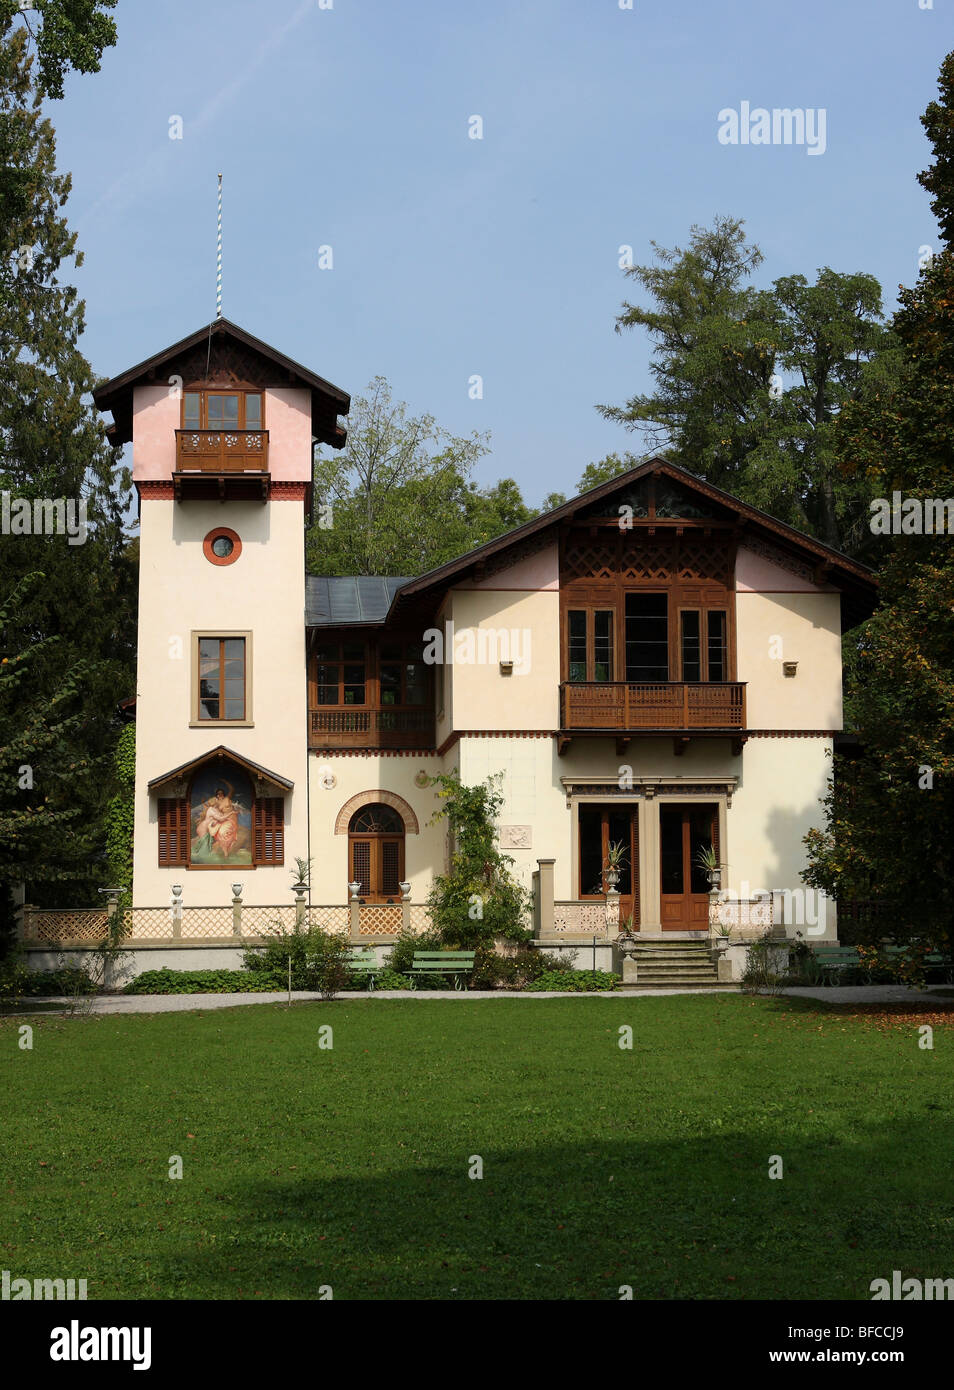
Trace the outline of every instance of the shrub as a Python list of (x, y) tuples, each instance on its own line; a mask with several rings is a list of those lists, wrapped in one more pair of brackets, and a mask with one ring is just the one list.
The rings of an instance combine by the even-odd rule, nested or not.
[[(414, 986), (408, 978), (385, 966), (374, 978), (374, 990), (411, 990)], [(349, 989), (369, 989), (369, 977), (364, 974), (350, 977)]]
[(164, 968), (142, 973), (125, 986), (123, 993), (135, 995), (163, 995), (209, 993), (247, 993), (280, 988), (279, 984), (272, 984), (265, 978), (243, 969), (175, 970)]
[(567, 991), (574, 992), (607, 991), (619, 987), (621, 982), (619, 977), (613, 973), (599, 970), (548, 969), (526, 987), (529, 992)]
[(10, 961), (0, 971), (0, 997), (10, 998), (67, 995), (88, 995), (96, 992), (96, 984), (87, 972), (80, 967), (63, 966), (53, 970), (29, 970), (20, 962)]
[(291, 986), (293, 990), (319, 991), (324, 998), (331, 998), (349, 982), (347, 966), (351, 952), (351, 943), (346, 937), (314, 927), (286, 932), (279, 926), (264, 945), (248, 948), (243, 955), (244, 968), (258, 979), (270, 982), (255, 988), (287, 988), (289, 958), (291, 962)]

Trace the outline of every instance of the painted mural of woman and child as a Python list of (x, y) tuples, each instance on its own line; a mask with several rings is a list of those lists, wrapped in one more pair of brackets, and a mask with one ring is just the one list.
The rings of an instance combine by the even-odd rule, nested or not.
[(251, 826), (250, 803), (237, 796), (234, 784), (217, 774), (213, 782), (201, 787), (196, 783), (193, 788), (192, 811), (194, 827), (191, 848), (191, 863), (196, 864), (251, 864), (250, 830)]

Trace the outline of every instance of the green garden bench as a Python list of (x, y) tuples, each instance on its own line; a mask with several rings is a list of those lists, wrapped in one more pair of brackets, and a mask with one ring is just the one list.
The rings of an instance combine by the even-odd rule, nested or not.
[(369, 976), (368, 990), (373, 990), (375, 986), (375, 977), (383, 968), (373, 950), (361, 948), (353, 948), (347, 966), (350, 973)]
[(860, 960), (856, 948), (848, 946), (817, 946), (812, 948), (815, 959), (819, 967), (824, 973), (825, 982), (830, 983), (833, 975), (845, 968), (860, 966)]
[(459, 990), (465, 987), (460, 978), (470, 973), (473, 969), (475, 952), (471, 951), (415, 951), (409, 975), (443, 974), (454, 976), (455, 989)]
[[(861, 966), (861, 962), (856, 948), (848, 946), (819, 946), (812, 948), (817, 963), (825, 974), (826, 982), (830, 983), (833, 975), (844, 968)], [(954, 962), (949, 955), (935, 952), (925, 956), (925, 964), (946, 969), (950, 971)], [(884, 955), (899, 957), (907, 954), (908, 946), (888, 945), (882, 948)]]

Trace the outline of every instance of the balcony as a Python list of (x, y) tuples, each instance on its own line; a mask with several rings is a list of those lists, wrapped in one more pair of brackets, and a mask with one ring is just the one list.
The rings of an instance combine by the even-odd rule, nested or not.
[(251, 471), (260, 473), (268, 471), (268, 430), (237, 430), (177, 429), (176, 434), (177, 447), (176, 454), (178, 471), (197, 471), (218, 473)]
[(607, 734), (616, 736), (618, 747), (635, 735), (664, 733), (676, 736), (676, 752), (683, 752), (690, 736), (736, 732), (735, 744), (740, 747), (744, 739), (740, 734), (745, 727), (745, 682), (671, 682), (649, 683), (613, 682), (563, 682), (560, 688), (560, 752), (573, 734)]
[(365, 709), (320, 708), (311, 710), (309, 716), (309, 747), (314, 748), (380, 748), (429, 749), (434, 747), (435, 729), (433, 713), (427, 710)]

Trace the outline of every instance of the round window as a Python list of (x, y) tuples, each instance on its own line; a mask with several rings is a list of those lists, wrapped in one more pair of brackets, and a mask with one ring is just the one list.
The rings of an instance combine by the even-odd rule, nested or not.
[(242, 548), (242, 543), (236, 532), (228, 528), (220, 527), (207, 534), (203, 542), (203, 548), (205, 556), (213, 565), (229, 565), (239, 558)]

